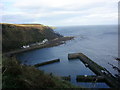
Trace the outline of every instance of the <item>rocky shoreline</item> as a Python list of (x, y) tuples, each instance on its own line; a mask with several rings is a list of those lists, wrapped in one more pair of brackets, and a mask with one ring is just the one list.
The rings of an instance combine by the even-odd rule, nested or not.
[(48, 42), (42, 45), (36, 45), (32, 47), (19, 49), (5, 53), (3, 53), (3, 56), (12, 56), (16, 54), (23, 53), (21, 52), (26, 52), (32, 50), (38, 49), (51, 47), (60, 45), (65, 43), (65, 41), (71, 40), (75, 37), (70, 36), (72, 37), (62, 37), (51, 40)]

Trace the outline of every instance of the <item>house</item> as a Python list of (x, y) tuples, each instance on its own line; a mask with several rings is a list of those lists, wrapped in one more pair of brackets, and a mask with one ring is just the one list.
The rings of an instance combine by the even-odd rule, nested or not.
[(44, 39), (42, 42), (42, 44), (45, 44), (48, 40), (49, 39)]
[(28, 45), (26, 46), (22, 46), (22, 48), (29, 48), (31, 46)]

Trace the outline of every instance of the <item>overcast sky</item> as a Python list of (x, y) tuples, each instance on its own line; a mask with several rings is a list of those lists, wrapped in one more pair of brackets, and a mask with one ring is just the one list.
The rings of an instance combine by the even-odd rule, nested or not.
[(2, 15), (2, 22), (5, 23), (38, 23), (48, 25), (57, 26), (61, 26), (80, 25), (100, 25), (117, 24), (118, 12), (118, 1), (120, 0), (0, 0), (0, 7), (2, 11), (0, 12)]

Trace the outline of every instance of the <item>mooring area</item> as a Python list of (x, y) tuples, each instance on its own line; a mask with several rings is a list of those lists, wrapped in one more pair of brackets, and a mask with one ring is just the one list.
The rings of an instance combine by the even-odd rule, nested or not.
[[(74, 60), (79, 59), (85, 66), (85, 67), (90, 69), (95, 75), (76, 75), (76, 82), (94, 83), (92, 82), (97, 83), (98, 83), (102, 82), (100, 83), (105, 83), (110, 87), (115, 88), (119, 88), (120, 83), (108, 70), (101, 66), (96, 63), (92, 60), (82, 53), (70, 53), (72, 54), (68, 54), (68, 60), (71, 61), (69, 60)], [(56, 63), (60, 63), (60, 59), (53, 59), (55, 60), (51, 60), (44, 62), (33, 65), (36, 67), (42, 67), (40, 66)], [(67, 75), (69, 76), (61, 76), (61, 79), (69, 81), (71, 81), (71, 75)]]
[(82, 53), (71, 53), (73, 54), (68, 54), (68, 58), (69, 60), (80, 59), (80, 61), (82, 61), (86, 67), (87, 67), (95, 73), (96, 75), (89, 76), (87, 75), (77, 75), (76, 78), (77, 82), (94, 82), (92, 81), (97, 82), (104, 82), (110, 86), (111, 87), (115, 88), (119, 88), (120, 83), (108, 70), (101, 66), (96, 63), (89, 58), (85, 55)]

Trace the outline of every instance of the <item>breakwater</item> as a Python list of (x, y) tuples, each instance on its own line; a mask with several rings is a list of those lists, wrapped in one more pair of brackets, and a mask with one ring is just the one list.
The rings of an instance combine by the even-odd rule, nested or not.
[(52, 64), (50, 63), (60, 62), (60, 59), (55, 59), (53, 60), (52, 60), (40, 63), (34, 65), (35, 67), (39, 67), (45, 65)]
[(105, 80), (103, 76), (90, 75), (89, 76), (87, 75), (77, 75), (76, 79), (78, 83), (79, 82), (105, 82)]
[[(120, 82), (116, 80), (116, 78), (107, 70), (103, 67), (99, 65), (93, 61), (85, 55), (82, 53), (71, 53), (73, 54), (68, 54), (68, 58), (69, 60), (72, 59), (79, 59), (89, 68), (98, 76), (100, 76), (105, 79), (105, 82), (110, 86), (115, 88), (119, 88), (120, 84)], [(80, 79), (80, 76), (79, 77)]]
[(70, 75), (68, 76), (63, 76), (60, 78), (67, 81), (71, 81), (71, 76)]

